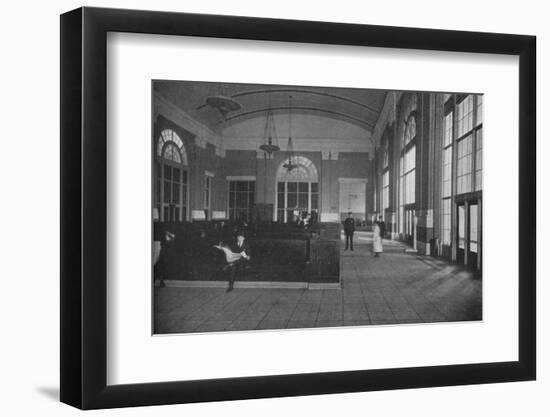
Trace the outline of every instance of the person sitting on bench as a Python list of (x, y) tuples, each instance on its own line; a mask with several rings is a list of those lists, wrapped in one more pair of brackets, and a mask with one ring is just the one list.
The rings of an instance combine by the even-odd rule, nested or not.
[(238, 232), (234, 243), (229, 247), (222, 245), (215, 245), (216, 248), (224, 251), (227, 263), (223, 270), (229, 272), (229, 279), (228, 292), (233, 290), (235, 278), (237, 273), (242, 271), (251, 258), (250, 246), (245, 240), (244, 232)]

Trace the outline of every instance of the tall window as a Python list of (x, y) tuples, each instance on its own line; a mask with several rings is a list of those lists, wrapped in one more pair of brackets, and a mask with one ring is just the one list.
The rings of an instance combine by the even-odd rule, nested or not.
[(453, 118), (454, 114), (452, 110), (444, 117), (444, 131), (442, 157), (442, 174), (441, 195), (442, 199), (441, 218), (441, 240), (442, 244), (449, 245), (451, 244), (451, 214), (452, 180), (452, 155), (453, 133)]
[(252, 217), (252, 210), (255, 199), (255, 181), (229, 181), (229, 218), (232, 220), (238, 220), (251, 221)]
[(441, 223), (441, 243), (445, 245), (451, 245), (451, 199), (447, 198), (442, 200), (441, 217), (442, 222)]
[(415, 173), (416, 151), (416, 147), (412, 146), (408, 151), (406, 151), (402, 159), (402, 167), (403, 189), (403, 204), (411, 204), (415, 202)]
[(444, 132), (442, 166), (442, 198), (451, 198), (451, 186), (452, 164), (452, 136), (453, 116), (453, 112), (450, 112), (444, 119), (445, 128)]
[(482, 131), (483, 99), (482, 95), (469, 95), (456, 105), (457, 113), (457, 180), (456, 193), (460, 194), (474, 191), (478, 191), (482, 189)]
[[(457, 97), (457, 101), (451, 96), (447, 97), (452, 101), (446, 103), (447, 113), (444, 119), (444, 125), (442, 141), (441, 211), (441, 243), (445, 245), (451, 245), (452, 241), (451, 232), (451, 219), (454, 197), (464, 194), (482, 190), (482, 140), (483, 95), (469, 95), (465, 97)], [(464, 249), (465, 232), (464, 230), (466, 214), (463, 206), (459, 205), (456, 212), (458, 231), (458, 247)], [(470, 251), (477, 251), (477, 214), (472, 208), (469, 212), (470, 235)], [(470, 204), (477, 210), (475, 203), (477, 196), (466, 196)], [(456, 174), (453, 178), (453, 163), (456, 163)]]
[(211, 198), (212, 180), (212, 176), (207, 174), (206, 176), (205, 174), (204, 193), (204, 203), (205, 219), (210, 220)]
[(399, 232), (411, 237), (413, 233), (414, 219), (415, 210), (413, 205), (415, 202), (416, 164), (416, 118), (415, 114), (416, 106), (416, 96), (413, 96), (413, 100), (407, 109), (401, 144), (402, 144), (400, 156), (399, 173)]
[(389, 141), (387, 136), (383, 139), (382, 160), (382, 177), (381, 182), (380, 201), (380, 205), (381, 213), (384, 220), (385, 218), (385, 213), (389, 206)]
[(305, 213), (310, 213), (319, 209), (319, 190), (317, 169), (313, 163), (307, 158), (300, 156), (294, 156), (291, 163), (297, 166), (289, 172), (281, 163), (277, 173), (277, 221), (282, 222), (292, 222), (296, 220)]
[(457, 137), (459, 138), (463, 136), (473, 128), (474, 108), (474, 99), (472, 95), (469, 95), (457, 105), (457, 130), (458, 128)]
[(475, 190), (478, 191), (482, 189), (482, 156), (483, 132), (482, 128), (479, 128), (476, 133), (476, 142), (475, 177)]
[(382, 180), (382, 198), (383, 202), (382, 206), (383, 210), (382, 212), (383, 214), (384, 219), (385, 217), (385, 212), (389, 207), (389, 171), (387, 170), (383, 173)]
[(187, 217), (187, 186), (188, 182), (187, 171), (187, 155), (181, 138), (172, 129), (167, 129), (162, 131), (160, 136), (157, 141), (156, 159), (155, 168), (156, 172), (155, 191), (155, 206), (160, 214), (160, 221), (173, 222), (184, 221)]
[(478, 191), (482, 189), (482, 174), (483, 160), (482, 156), (483, 140), (483, 131), (482, 127), (483, 119), (483, 95), (478, 95), (477, 97), (476, 126), (477, 129), (475, 134), (476, 138), (475, 155), (475, 190)]
[(406, 123), (404, 134), (404, 141), (403, 146), (405, 146), (416, 137), (416, 118), (415, 120), (414, 114), (410, 114)]
[(476, 126), (480, 126), (478, 125), (482, 124), (483, 118), (483, 95), (478, 95), (476, 96), (477, 100), (477, 105), (476, 110), (477, 108), (476, 121)]
[(457, 142), (457, 194), (466, 193), (472, 191), (472, 155), (473, 151), (472, 146), (472, 141), (473, 135), (470, 134)]
[(384, 142), (383, 155), (382, 164), (382, 168), (384, 169), (388, 168), (389, 162), (389, 149), (388, 140), (386, 136), (386, 140)]

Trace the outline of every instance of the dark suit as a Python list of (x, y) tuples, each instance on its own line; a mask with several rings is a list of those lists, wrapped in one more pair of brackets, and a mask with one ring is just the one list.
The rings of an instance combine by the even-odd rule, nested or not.
[[(243, 257), (240, 258), (240, 259), (225, 266), (224, 269), (229, 272), (229, 289), (233, 288), (234, 283), (237, 272), (242, 272), (249, 260)], [(233, 243), (230, 247), (233, 253), (240, 253), (244, 252), (249, 258), (251, 255), (250, 245), (245, 240), (240, 247), (237, 241), (233, 242)]]
[(236, 241), (230, 246), (232, 251), (235, 253), (240, 253), (244, 252), (249, 258), (251, 255), (250, 246), (246, 240), (245, 239), (240, 247)]
[(345, 219), (344, 224), (344, 230), (346, 238), (346, 243), (345, 250), (347, 250), (349, 246), (353, 252), (353, 236), (355, 229), (355, 220), (351, 217), (349, 217)]
[(380, 237), (383, 238), (385, 237), (386, 230), (386, 226), (384, 221), (380, 220), (379, 223), (380, 233)]

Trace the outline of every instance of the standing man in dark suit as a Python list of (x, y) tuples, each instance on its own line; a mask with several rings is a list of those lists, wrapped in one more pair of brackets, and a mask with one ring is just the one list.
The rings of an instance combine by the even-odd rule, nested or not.
[(379, 216), (379, 220), (378, 222), (380, 230), (380, 236), (382, 240), (385, 236), (386, 230), (386, 226), (382, 216)]
[(349, 246), (352, 252), (353, 250), (353, 236), (355, 229), (355, 221), (352, 215), (352, 212), (348, 212), (348, 217), (345, 219), (344, 224), (344, 230), (346, 239), (346, 243), (345, 250), (349, 250), (348, 249)]
[(237, 273), (242, 271), (251, 258), (251, 253), (249, 244), (245, 241), (244, 232), (238, 232), (237, 234), (236, 241), (232, 244), (230, 248), (232, 252), (241, 255), (240, 259), (230, 263), (224, 268), (229, 270), (229, 286), (227, 290), (228, 292), (233, 290), (235, 278)]

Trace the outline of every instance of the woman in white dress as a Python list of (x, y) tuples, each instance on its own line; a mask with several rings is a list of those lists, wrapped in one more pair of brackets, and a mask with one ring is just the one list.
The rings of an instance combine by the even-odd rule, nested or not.
[(378, 222), (375, 222), (373, 228), (373, 248), (374, 256), (378, 258), (379, 254), (383, 252), (382, 238), (381, 235), (380, 226)]

